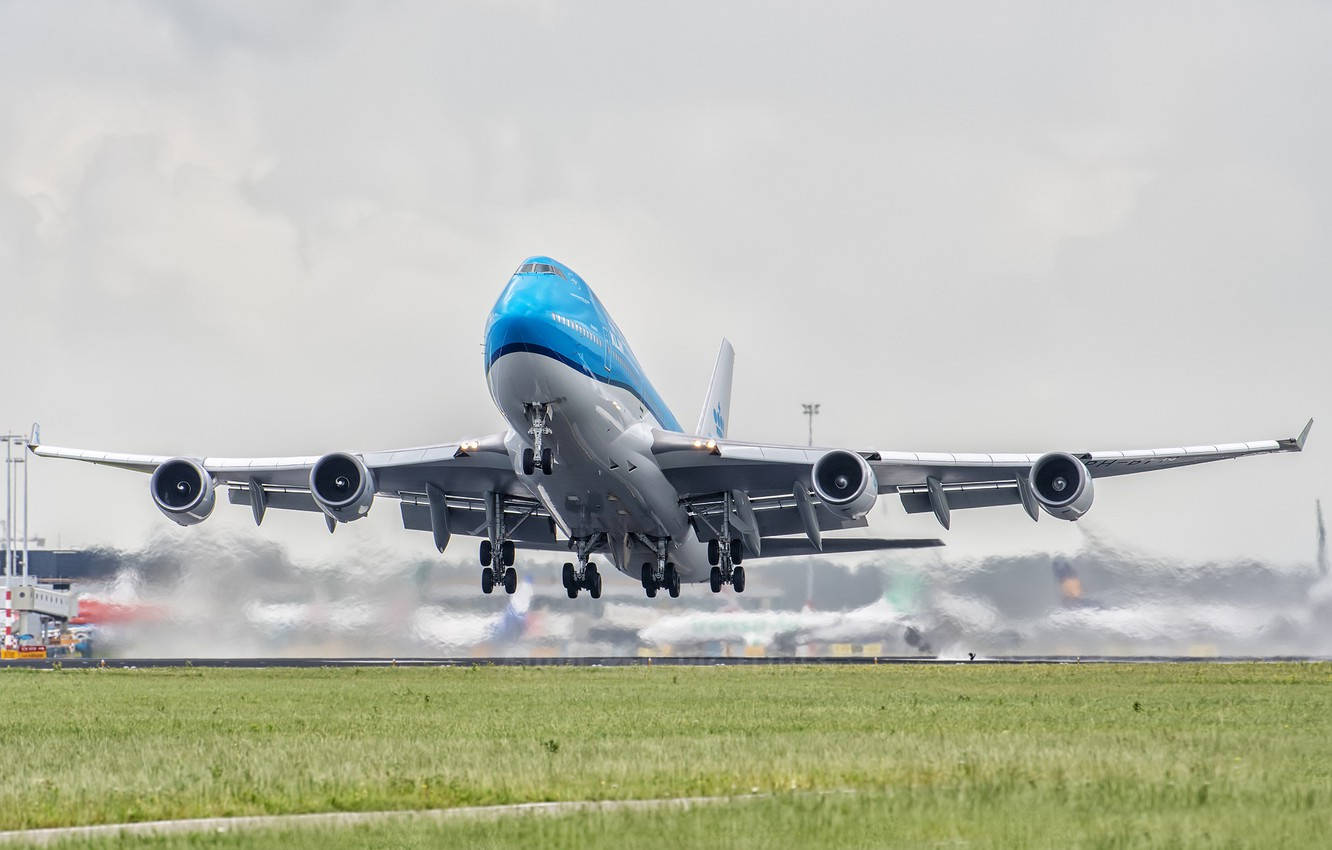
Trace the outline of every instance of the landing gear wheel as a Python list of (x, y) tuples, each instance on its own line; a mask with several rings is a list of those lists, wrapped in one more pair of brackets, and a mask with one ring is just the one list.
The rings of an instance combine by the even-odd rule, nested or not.
[(743, 559), (743, 549), (741, 540), (737, 538), (731, 540), (729, 545), (730, 553), (730, 557), (733, 564), (738, 565), (742, 563)]
[(644, 563), (641, 572), (641, 585), (645, 590), (654, 584), (651, 563)]
[(487, 567), (491, 565), (493, 557), (493, 545), (490, 540), (486, 539), (481, 541), (479, 554), (480, 562), (483, 567)]
[(563, 564), (562, 573), (562, 580), (563, 586), (567, 589), (575, 587), (575, 576), (574, 567), (572, 563), (567, 562)]
[(737, 566), (733, 570), (731, 580), (732, 588), (738, 593), (743, 593), (745, 586), (745, 572), (742, 567)]
[(589, 580), (588, 587), (590, 594), (593, 599), (600, 599), (602, 591), (602, 578), (594, 565), (589, 567)]
[(504, 572), (503, 581), (505, 592), (512, 595), (517, 589), (517, 575), (516, 571), (513, 567), (509, 567)]
[(658, 590), (657, 586), (654, 582), (645, 586), (645, 590), (647, 598), (655, 598)]
[(575, 584), (566, 585), (566, 593), (570, 599), (576, 599), (579, 593), (579, 587)]
[(718, 540), (714, 539), (708, 542), (707, 547), (707, 553), (708, 563), (712, 566), (716, 567), (720, 561), (720, 546)]
[(495, 580), (494, 571), (488, 566), (482, 569), (481, 580), (481, 585), (483, 593), (490, 594), (495, 586)]
[(524, 475), (533, 475), (535, 470), (534, 451), (532, 448), (524, 448), (522, 454), (522, 467)]
[(710, 588), (713, 593), (719, 593), (722, 586), (722, 577), (720, 567), (714, 566), (710, 569), (709, 584)]
[(504, 541), (501, 545), (500, 550), (500, 554), (503, 565), (507, 567), (512, 566), (515, 562), (515, 547), (513, 541)]
[(553, 467), (553, 451), (548, 447), (542, 449), (540, 463), (540, 468), (545, 475), (552, 475)]
[(678, 573), (673, 563), (667, 563), (664, 572), (663, 585), (668, 591), (671, 598), (678, 598), (680, 590), (680, 583)]

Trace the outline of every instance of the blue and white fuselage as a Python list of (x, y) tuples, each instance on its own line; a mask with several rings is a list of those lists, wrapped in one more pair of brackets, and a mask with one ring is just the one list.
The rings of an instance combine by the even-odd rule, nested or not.
[(44, 445), (35, 425), (28, 446), (35, 455), (83, 461), (148, 473), (151, 499), (169, 520), (185, 527), (207, 520), (219, 498), (248, 506), (257, 524), (273, 509), (320, 512), (329, 530), (365, 517), (378, 498), (398, 500), (404, 528), (430, 532), (441, 554), (454, 535), (480, 537), (481, 591), (517, 593), (516, 548), (570, 552), (563, 568), (564, 587), (572, 600), (583, 590), (596, 599), (603, 588), (594, 553), (640, 582), (649, 598), (662, 589), (678, 597), (681, 582), (707, 582), (714, 593), (745, 590), (744, 559), (882, 551), (943, 545), (936, 538), (829, 537), (827, 533), (864, 528), (880, 494), (898, 496), (906, 513), (932, 513), (945, 529), (959, 509), (1018, 505), (1034, 521), (1042, 512), (1066, 522), (1080, 519), (1092, 506), (1095, 479), (1304, 448), (1312, 421), (1294, 438), (1155, 449), (1026, 453), (860, 451), (735, 440), (726, 434), (735, 352), (723, 341), (696, 426), (687, 433), (645, 375), (619, 328), (582, 278), (566, 266), (547, 257), (531, 257), (510, 278), (489, 316), (485, 332), (485, 367), (489, 390), (508, 427), (502, 433), (433, 445), (365, 452), (332, 451), (316, 456), (250, 458), (122, 453)]
[[(707, 581), (709, 569), (706, 547), (689, 532), (689, 515), (652, 456), (653, 429), (682, 433), (680, 424), (645, 375), (623, 335), (588, 285), (570, 268), (546, 256), (526, 259), (501, 294), (488, 318), (485, 337), (485, 363), (490, 394), (511, 428), (506, 441), (520, 477), (570, 539), (586, 539), (606, 534), (605, 554), (620, 571), (638, 579), (642, 565), (634, 561), (634, 546), (640, 558), (646, 555), (640, 536), (670, 541), (668, 555), (683, 582)], [(554, 448), (556, 469), (553, 475), (522, 475), (520, 454), (535, 443), (530, 412), (533, 405), (550, 405), (545, 444)]]

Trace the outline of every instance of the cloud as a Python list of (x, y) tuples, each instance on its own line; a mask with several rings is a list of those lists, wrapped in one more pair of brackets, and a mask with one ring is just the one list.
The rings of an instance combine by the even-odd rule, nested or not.
[[(994, 451), (1133, 447), (1285, 436), (1312, 414), (1328, 419), (1329, 224), (1332, 64), (1325, 47), (1332, 12), (1326, 6), (1236, 4), (1205, 10), (839, 4), (836, 8), (625, 4), (144, 4), (7, 5), (0, 12), (0, 260), (10, 341), (26, 362), (0, 404), (0, 427), (42, 420), (48, 440), (110, 449), (264, 455), (427, 443), (499, 428), (481, 378), (477, 345), (487, 308), (517, 260), (539, 251), (565, 259), (591, 281), (680, 418), (691, 420), (722, 334), (738, 344), (734, 433), (761, 439), (800, 441), (799, 401), (820, 400), (819, 441), (858, 447)], [(1188, 555), (1239, 552), (1304, 561), (1307, 506), (1331, 472), (1316, 429), (1309, 454), (1108, 483), (1098, 490), (1096, 520), (1153, 546)], [(160, 525), (142, 482), (121, 474), (47, 462), (34, 469), (34, 519), (51, 537), (132, 545)], [(958, 518), (949, 540), (957, 553), (1076, 545), (1076, 531), (999, 509)], [(425, 551), (383, 507), (359, 534), (391, 551)], [(237, 535), (286, 534), (319, 551), (339, 547), (310, 522), (252, 531), (235, 511), (224, 523)], [(904, 517), (890, 505), (876, 531), (931, 534), (929, 517)]]

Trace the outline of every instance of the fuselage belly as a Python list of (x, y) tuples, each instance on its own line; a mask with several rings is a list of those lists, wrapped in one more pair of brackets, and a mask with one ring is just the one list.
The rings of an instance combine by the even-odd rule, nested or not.
[[(709, 572), (705, 545), (696, 539), (679, 497), (655, 461), (651, 451), (653, 429), (680, 430), (676, 421), (645, 379), (618, 331), (582, 281), (561, 265), (564, 275), (516, 275), (499, 299), (486, 329), (487, 382), (493, 401), (511, 428), (506, 443), (520, 481), (546, 508), (567, 537), (583, 539), (606, 533), (606, 547), (598, 553), (627, 575), (638, 579), (642, 565), (656, 559), (641, 540), (670, 539), (668, 554), (683, 582), (707, 581)], [(549, 405), (545, 444), (554, 450), (555, 464), (552, 475), (524, 475), (521, 451), (532, 446), (530, 406)]]

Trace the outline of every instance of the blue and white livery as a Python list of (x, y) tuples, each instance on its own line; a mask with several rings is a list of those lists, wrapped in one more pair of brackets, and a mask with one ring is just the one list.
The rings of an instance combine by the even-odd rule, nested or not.
[(222, 490), (230, 503), (248, 505), (259, 524), (270, 507), (322, 513), (330, 531), (365, 515), (378, 500), (398, 501), (405, 528), (430, 532), (441, 553), (455, 535), (479, 537), (482, 590), (517, 590), (516, 550), (567, 551), (563, 582), (570, 598), (601, 595), (602, 577), (594, 555), (641, 583), (649, 598), (661, 590), (678, 597), (682, 584), (707, 582), (713, 592), (745, 589), (744, 561), (749, 559), (943, 545), (937, 539), (846, 538), (827, 533), (867, 526), (866, 516), (881, 494), (896, 495), (908, 513), (932, 512), (946, 530), (956, 509), (1019, 504), (1034, 521), (1043, 513), (1074, 521), (1091, 509), (1095, 479), (1251, 455), (1302, 450), (1312, 422), (1296, 438), (1146, 450), (1017, 454), (902, 452), (774, 445), (733, 440), (727, 435), (734, 352), (724, 341), (696, 426), (686, 431), (652, 384), (607, 310), (581, 276), (553, 258), (527, 258), (508, 281), (486, 322), (484, 365), (489, 391), (508, 427), (499, 433), (418, 448), (259, 459), (115, 454), (43, 445), (35, 428), (30, 447), (38, 456), (75, 459), (149, 473), (151, 498), (169, 519), (188, 526), (208, 518)]

